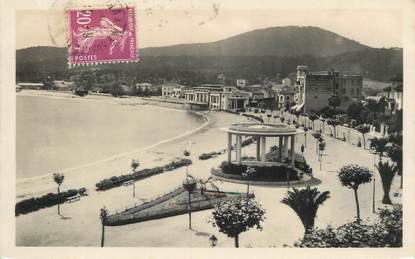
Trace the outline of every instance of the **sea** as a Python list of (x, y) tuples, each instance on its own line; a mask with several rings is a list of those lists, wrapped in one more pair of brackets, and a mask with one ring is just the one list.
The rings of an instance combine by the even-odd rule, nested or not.
[(204, 120), (201, 116), (186, 111), (146, 105), (127, 105), (108, 101), (79, 98), (55, 98), (43, 96), (32, 96), (18, 95), (16, 103), (16, 175), (17, 179), (31, 178), (90, 163), (122, 153), (143, 148), (174, 137), (197, 128), (203, 124)]

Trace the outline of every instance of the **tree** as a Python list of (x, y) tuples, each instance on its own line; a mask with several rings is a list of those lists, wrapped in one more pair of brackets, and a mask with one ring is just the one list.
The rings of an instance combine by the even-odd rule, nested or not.
[(330, 106), (332, 106), (334, 111), (336, 111), (336, 108), (340, 105), (341, 101), (338, 95), (331, 95), (333, 96), (329, 97), (328, 102)]
[(197, 183), (194, 177), (190, 175), (188, 175), (187, 174), (186, 179), (183, 183), (183, 187), (188, 193), (188, 205), (189, 223), (189, 229), (193, 229), (191, 227), (191, 195), (194, 191), (196, 188)]
[(384, 194), (382, 201), (383, 204), (392, 204), (392, 203), (389, 196), (391, 185), (396, 172), (397, 172), (397, 167), (392, 165), (390, 165), (388, 161), (384, 162), (380, 161), (379, 162), (376, 167), (381, 177)]
[(294, 187), (292, 191), (288, 191), (287, 195), (283, 198), (281, 202), (287, 205), (293, 209), (296, 213), (302, 222), (305, 229), (305, 234), (310, 233), (314, 227), (314, 223), (317, 211), (320, 205), (322, 205), (329, 197), (329, 190), (322, 193), (316, 188), (311, 189), (309, 185), (307, 188), (300, 190)]
[[(64, 179), (65, 176), (63, 174), (57, 173), (53, 173), (53, 180), (58, 186), (58, 197), (60, 197), (60, 185), (63, 183)], [(60, 204), (58, 201), (58, 215), (60, 215)]]
[(388, 141), (386, 138), (373, 138), (370, 144), (371, 148), (374, 148), (379, 154), (380, 161), (382, 159), (383, 153), (387, 151), (387, 147)]
[(309, 115), (309, 119), (313, 122), (313, 130), (315, 130), (315, 119), (316, 121), (319, 117), (314, 113), (312, 113)]
[(369, 132), (370, 131), (370, 127), (367, 125), (360, 124), (362, 125), (358, 125), (356, 128), (356, 130), (357, 130), (362, 134), (363, 138), (363, 145), (364, 149), (366, 147), (365, 142), (365, 134)]
[(134, 159), (133, 159), (131, 163), (131, 166), (134, 172), (135, 172), (138, 167), (140, 164), (138, 160)]
[(370, 225), (355, 221), (343, 225), (335, 229), (329, 226), (321, 229), (315, 229), (294, 244), (297, 247), (322, 248), (331, 248), (336, 247), (340, 248), (355, 247), (402, 247), (402, 208), (395, 208), (393, 209), (379, 209), (379, 217), (374, 224)]
[(312, 132), (312, 136), (316, 139), (316, 154), (318, 154), (318, 149), (319, 139), (321, 139), (321, 133), (317, 132), (313, 133)]
[(333, 126), (334, 132), (334, 138), (337, 138), (336, 129), (337, 126), (341, 124), (340, 123), (339, 120), (335, 119), (328, 119), (327, 122), (329, 125)]
[[(138, 160), (133, 159), (131, 163), (131, 166), (133, 170), (134, 173), (140, 164)], [(133, 183), (133, 197), (135, 197), (135, 180)]]
[(360, 120), (360, 116), (362, 111), (364, 110), (364, 106), (359, 102), (352, 102), (349, 106), (347, 110), (347, 114), (349, 119)]
[(372, 172), (368, 168), (353, 164), (351, 164), (342, 167), (339, 171), (338, 174), (339, 179), (342, 185), (353, 190), (354, 191), (357, 213), (357, 220), (360, 221), (360, 211), (359, 204), (358, 195), (357, 191), (360, 185), (371, 182), (372, 178)]
[(265, 221), (265, 211), (254, 199), (250, 199), (244, 200), (240, 198), (219, 202), (215, 207), (213, 213), (212, 225), (219, 228), (219, 231), (227, 235), (227, 236), (235, 239), (235, 247), (239, 247), (239, 235), (244, 232), (254, 227), (259, 230), (262, 230), (261, 222)]

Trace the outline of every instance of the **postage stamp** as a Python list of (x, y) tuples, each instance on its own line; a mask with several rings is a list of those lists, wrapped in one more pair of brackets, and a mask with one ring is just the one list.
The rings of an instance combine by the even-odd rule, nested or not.
[(69, 44), (68, 53), (68, 62), (69, 66), (109, 63), (130, 62), (135, 62), (139, 60), (137, 50), (135, 14), (135, 10), (134, 6), (124, 6), (118, 7), (94, 9), (88, 8), (67, 10)]

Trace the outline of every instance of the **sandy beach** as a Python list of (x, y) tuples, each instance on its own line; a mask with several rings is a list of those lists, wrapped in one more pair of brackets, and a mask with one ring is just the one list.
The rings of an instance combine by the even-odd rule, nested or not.
[[(227, 136), (219, 129), (234, 122), (245, 120), (243, 116), (222, 112), (207, 112), (200, 113), (208, 119), (202, 126), (184, 134), (140, 150), (131, 151), (109, 159), (72, 169), (66, 172), (62, 190), (73, 188), (87, 187), (89, 195), (78, 202), (61, 204), (62, 217), (58, 216), (56, 206), (16, 217), (16, 246), (99, 246), (101, 231), (99, 211), (104, 205), (111, 211), (122, 209), (170, 190), (181, 184), (184, 179), (186, 168), (181, 168), (136, 182), (136, 198), (132, 198), (132, 186), (115, 188), (104, 192), (96, 192), (94, 186), (97, 181), (110, 176), (124, 174), (131, 171), (130, 164), (132, 158), (140, 159), (140, 168), (149, 168), (167, 163), (176, 158), (181, 157), (186, 144), (191, 142), (190, 148), (193, 165), (189, 167), (189, 172), (196, 177), (205, 178), (209, 177), (211, 168), (216, 167), (226, 158), (226, 154), (211, 159), (202, 161), (197, 158), (202, 153), (225, 149)], [(367, 150), (333, 138), (326, 137), (327, 148), (323, 160), (323, 167), (321, 171), (315, 154), (316, 142), (309, 131), (307, 137), (307, 147), (304, 155), (314, 172), (314, 176), (323, 182), (317, 187), (320, 191), (330, 190), (330, 198), (317, 212), (316, 226), (323, 227), (327, 225), (338, 226), (353, 220), (356, 212), (352, 191), (340, 185), (336, 173), (343, 165), (354, 163), (368, 167), (373, 170), (373, 155)], [(214, 233), (218, 238), (218, 247), (233, 247), (233, 240), (220, 233), (208, 221), (212, 210), (193, 213), (193, 232), (187, 229), (187, 215), (178, 216), (157, 220), (117, 227), (106, 227), (105, 246), (140, 247), (209, 247), (208, 237)], [(302, 237), (304, 231), (301, 222), (290, 208), (280, 202), (287, 191), (286, 187), (254, 186), (250, 189), (255, 193), (257, 201), (266, 209), (266, 219), (263, 231), (251, 230), (240, 235), (241, 247), (281, 247), (285, 245), (292, 246), (295, 241)], [(50, 192), (56, 192), (56, 186), (48, 175), (17, 182), (17, 199), (29, 196), (37, 196)], [(361, 186), (359, 193), (362, 219), (373, 220), (372, 205), (372, 183)], [(88, 96), (85, 101), (109, 101), (121, 104), (139, 105), (150, 104), (137, 98), (128, 98), (124, 99), (98, 96)], [(227, 191), (246, 191), (246, 185), (222, 182), (218, 187)], [(376, 190), (376, 205), (381, 208), (382, 190), (380, 178), (377, 173)], [(243, 149), (243, 155), (253, 155), (256, 148), (252, 145)], [(70, 98), (66, 94), (46, 92), (54, 98)], [(399, 176), (396, 176), (390, 197), (399, 186)], [(296, 143), (297, 151), (304, 142), (304, 137), (299, 136)], [(177, 105), (156, 103), (167, 108), (177, 107)], [(269, 141), (267, 149), (276, 142)]]

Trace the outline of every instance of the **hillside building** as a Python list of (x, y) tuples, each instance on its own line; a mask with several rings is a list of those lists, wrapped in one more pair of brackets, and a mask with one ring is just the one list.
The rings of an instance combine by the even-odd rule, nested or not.
[(345, 108), (353, 101), (359, 101), (362, 97), (362, 81), (363, 79), (361, 75), (346, 74), (338, 71), (333, 71), (309, 72), (307, 66), (298, 65), (297, 68), (297, 79), (295, 89), (294, 100), (295, 104), (291, 109), (298, 111), (302, 110), (303, 112), (310, 111), (318, 111), (329, 105), (328, 101), (331, 96), (336, 95), (340, 98), (341, 103), (340, 106)]

